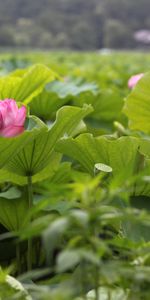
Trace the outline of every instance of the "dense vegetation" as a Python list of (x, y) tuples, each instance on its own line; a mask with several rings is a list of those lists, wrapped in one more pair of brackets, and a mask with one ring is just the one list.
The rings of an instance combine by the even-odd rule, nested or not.
[(149, 0), (131, 0), (85, 0), (38, 0), (34, 1), (26, 0), (6, 0), (0, 2), (0, 46), (24, 46), (52, 48), (71, 48), (80, 50), (84, 50), (104, 48), (131, 48), (139, 46), (133, 37), (134, 31), (141, 29), (150, 29), (150, 17), (149, 19), (150, 4)]
[[(149, 300), (150, 288), (150, 217), (149, 213), (150, 207), (150, 93), (149, 89), (150, 73), (146, 74), (132, 91), (128, 91), (128, 78), (135, 73), (149, 71), (150, 56), (141, 54), (112, 54), (106, 55), (86, 54), (42, 53), (30, 53), (14, 56), (8, 55), (1, 56), (0, 73), (0, 99), (14, 98), (20, 107), (24, 104), (28, 109), (24, 132), (16, 137), (0, 137), (0, 296), (0, 300), (98, 300)], [(2, 117), (0, 132), (2, 128)]]

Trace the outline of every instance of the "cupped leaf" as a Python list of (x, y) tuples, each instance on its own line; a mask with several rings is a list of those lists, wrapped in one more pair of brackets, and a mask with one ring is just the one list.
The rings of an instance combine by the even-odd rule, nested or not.
[(44, 87), (46, 83), (47, 83), (55, 79), (56, 75), (56, 74), (45, 66), (43, 65), (38, 64), (36, 65), (31, 67), (27, 69), (27, 70), (23, 75), (22, 77), (10, 76), (0, 79), (0, 99), (11, 98), (15, 99), (17, 101), (24, 102), (25, 104), (29, 103), (32, 99), (34, 97), (40, 93)]
[(58, 109), (68, 102), (70, 102), (69, 101), (68, 97), (64, 98), (59, 98), (57, 94), (53, 92), (47, 91), (44, 89), (40, 94), (33, 98), (33, 99), (30, 103), (30, 107), (31, 113), (39, 117), (44, 120), (51, 120)]
[[(39, 134), (39, 132), (43, 132), (43, 131), (47, 130), (47, 128), (38, 118), (34, 117), (30, 117), (29, 120), (29, 121), (27, 129), (21, 134), (15, 137), (9, 138), (4, 137), (0, 137), (0, 154), (1, 152), (0, 159), (0, 168), (4, 167), (10, 160), (11, 159), (29, 142), (31, 142), (35, 137), (35, 136)], [(32, 126), (29, 125), (31, 122), (32, 124)]]
[(66, 106), (60, 109), (57, 114), (56, 120), (51, 128), (47, 131), (41, 132), (21, 150), (15, 158), (9, 161), (6, 167), (8, 170), (22, 176), (34, 175), (37, 174), (43, 170), (51, 163), (55, 145), (58, 140), (65, 135), (70, 135), (74, 134), (76, 128), (80, 123), (85, 116), (89, 114), (92, 110), (91, 106), (84, 106), (83, 108), (71, 107)]
[(118, 139), (112, 139), (102, 136), (94, 138), (91, 134), (81, 134), (81, 135), (74, 139), (72, 138), (64, 138), (59, 141), (56, 146), (56, 150), (59, 151), (80, 162), (81, 164), (89, 173), (94, 174), (94, 168), (95, 164), (104, 164), (109, 166), (113, 169), (113, 174), (119, 174), (121, 171), (127, 174), (132, 174), (136, 166), (139, 156), (138, 152), (139, 146), (139, 139), (132, 137), (122, 137)]
[(150, 84), (150, 72), (149, 72), (141, 79), (140, 80), (127, 98), (125, 102), (124, 108), (123, 110), (129, 119), (129, 125), (130, 129), (134, 130), (138, 130), (142, 131), (146, 133), (150, 133), (150, 121), (149, 123), (150, 117), (150, 88), (149, 90)]
[[(36, 115), (41, 118), (45, 120), (49, 120), (52, 119), (57, 110), (65, 104), (71, 102), (69, 101), (74, 101), (74, 104), (78, 106), (83, 106), (84, 103), (92, 103), (91, 98), (93, 99), (93, 96), (97, 94), (97, 88), (95, 84), (84, 83), (80, 84), (72, 80), (73, 81), (54, 81), (50, 83), (47, 84), (44, 89), (38, 96), (34, 97), (30, 104), (31, 113)], [(90, 101), (87, 101), (87, 96), (86, 98), (87, 93), (89, 95)]]
[(56, 75), (55, 73), (45, 66), (40, 64), (32, 67), (26, 72), (22, 78), (22, 79), (19, 84), (15, 89), (13, 93), (15, 99), (19, 101), (19, 100), (27, 104), (28, 103), (32, 100), (33, 97), (40, 93), (43, 88), (47, 82), (49, 82), (55, 79)]

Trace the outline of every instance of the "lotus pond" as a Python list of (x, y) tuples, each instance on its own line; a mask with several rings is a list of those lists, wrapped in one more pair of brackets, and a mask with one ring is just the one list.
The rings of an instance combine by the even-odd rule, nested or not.
[[(0, 198), (0, 300), (149, 300), (150, 296), (150, 71), (150, 55), (145, 53), (110, 53), (105, 51), (98, 53), (51, 53), (47, 52), (0, 54)], [(143, 73), (145, 74), (131, 90), (128, 86), (128, 81), (131, 75)]]

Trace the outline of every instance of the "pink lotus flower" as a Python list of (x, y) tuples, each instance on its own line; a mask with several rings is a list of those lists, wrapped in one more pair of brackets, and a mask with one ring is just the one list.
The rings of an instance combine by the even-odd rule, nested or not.
[(24, 131), (24, 125), (26, 117), (26, 108), (27, 107), (23, 106), (20, 108), (19, 109), (14, 99), (6, 99), (4, 100), (0, 100), (0, 136), (8, 137), (12, 137), (16, 136), (20, 134)]
[(139, 73), (141, 74), (133, 75), (128, 81), (128, 87), (129, 89), (133, 89), (138, 82), (144, 75), (143, 73)]

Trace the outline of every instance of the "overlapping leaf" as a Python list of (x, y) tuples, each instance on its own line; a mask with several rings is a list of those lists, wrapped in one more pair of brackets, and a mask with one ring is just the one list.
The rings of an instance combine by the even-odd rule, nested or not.
[(128, 175), (131, 174), (136, 166), (138, 158), (139, 139), (132, 137), (123, 137), (119, 139), (113, 139), (107, 138), (103, 136), (94, 138), (91, 134), (82, 134), (75, 139), (71, 138), (61, 139), (57, 144), (56, 149), (61, 152), (67, 155), (80, 162), (85, 169), (92, 174), (94, 174), (94, 166), (98, 163), (102, 163), (112, 167), (113, 174), (116, 174), (124, 170), (124, 172), (126, 171)]
[(80, 129), (80, 123), (82, 126), (82, 119), (92, 111), (91, 106), (84, 106), (83, 108), (71, 107), (66, 107), (61, 108), (58, 112), (56, 120), (52, 127), (49, 130), (40, 132), (37, 136), (16, 155), (15, 158), (9, 161), (6, 167), (10, 172), (13, 172), (19, 175), (25, 176), (32, 175), (32, 176), (40, 172), (46, 168), (51, 162), (55, 145), (58, 140), (65, 135), (73, 135), (77, 133), (77, 128)]
[(55, 114), (57, 110), (65, 104), (71, 102), (72, 100), (74, 104), (78, 106), (83, 106), (84, 103), (92, 103), (94, 97), (97, 93), (97, 87), (95, 84), (83, 83), (79, 83), (74, 80), (69, 80), (71, 81), (54, 81), (50, 83), (47, 84), (42, 92), (36, 97), (34, 97), (32, 102), (30, 103), (31, 113), (36, 115), (41, 118), (45, 120), (49, 120), (49, 119), (53, 118), (53, 114)]
[(47, 128), (38, 118), (35, 117), (33, 118), (34, 117), (30, 118), (29, 124), (32, 123), (32, 128), (29, 128), (30, 126), (25, 130), (23, 134), (19, 135), (20, 136), (10, 138), (0, 137), (0, 154), (1, 152), (0, 159), (0, 165), (1, 169), (5, 164), (7, 164), (9, 160), (19, 152), (27, 143), (32, 141), (35, 137), (35, 136), (39, 134), (39, 132), (42, 132), (48, 129)]
[[(51, 157), (51, 163), (43, 170), (36, 174), (32, 177), (32, 182), (39, 182), (44, 180), (45, 178), (53, 176), (57, 170), (60, 164), (62, 154), (54, 152), (53, 153)], [(27, 178), (28, 177), (19, 175), (10, 171), (9, 172), (6, 165), (6, 169), (5, 167), (1, 169), (0, 170), (0, 183), (6, 182), (9, 183), (13, 183), (18, 185), (23, 186), (27, 184)]]

